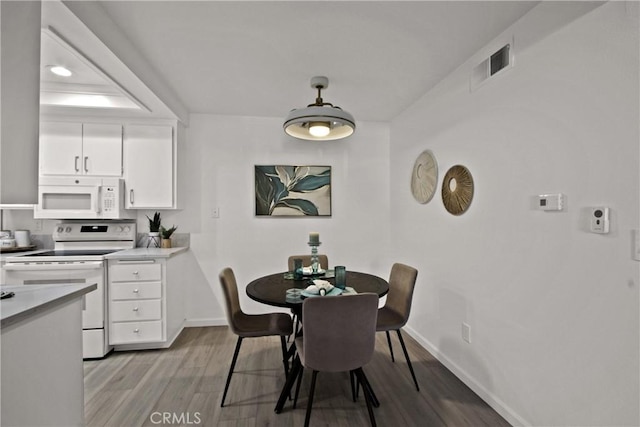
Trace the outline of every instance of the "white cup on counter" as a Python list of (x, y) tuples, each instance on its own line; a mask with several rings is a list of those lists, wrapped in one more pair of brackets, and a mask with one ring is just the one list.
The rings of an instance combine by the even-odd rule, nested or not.
[(15, 230), (14, 232), (14, 236), (15, 242), (17, 247), (24, 247), (32, 245), (31, 244), (30, 230)]

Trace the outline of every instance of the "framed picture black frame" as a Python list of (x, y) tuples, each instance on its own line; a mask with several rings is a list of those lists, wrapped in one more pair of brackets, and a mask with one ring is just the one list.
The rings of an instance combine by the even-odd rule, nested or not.
[(314, 217), (331, 216), (332, 205), (331, 200), (331, 166), (305, 165), (301, 166), (291, 165), (255, 165), (254, 169), (255, 185), (255, 217), (274, 217), (278, 216), (293, 217)]

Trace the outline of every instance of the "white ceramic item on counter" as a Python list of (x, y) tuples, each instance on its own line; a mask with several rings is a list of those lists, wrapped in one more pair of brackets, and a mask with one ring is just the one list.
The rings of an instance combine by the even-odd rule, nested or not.
[(11, 238), (4, 238), (0, 239), (0, 247), (5, 248), (11, 248), (16, 247), (16, 240)]
[(21, 247), (26, 247), (31, 245), (30, 231), (28, 230), (14, 230), (14, 235), (16, 246)]

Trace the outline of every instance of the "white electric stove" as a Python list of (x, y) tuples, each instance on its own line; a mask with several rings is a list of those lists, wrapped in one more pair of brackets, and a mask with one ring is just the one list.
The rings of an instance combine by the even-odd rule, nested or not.
[(136, 224), (132, 221), (63, 221), (57, 224), (53, 234), (54, 250), (44, 251), (22, 255), (17, 254), (5, 259), (5, 283), (11, 285), (54, 284), (81, 283), (97, 283), (97, 289), (86, 295), (82, 321), (83, 327), (83, 358), (100, 358), (107, 354), (112, 348), (108, 345), (107, 292), (107, 268), (105, 255), (121, 250), (134, 248), (136, 240)]

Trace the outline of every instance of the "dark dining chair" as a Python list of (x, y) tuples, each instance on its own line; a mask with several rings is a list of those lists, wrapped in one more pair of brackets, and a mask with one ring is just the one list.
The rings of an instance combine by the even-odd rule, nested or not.
[[(310, 266), (312, 262), (311, 259), (311, 255), (295, 255), (288, 258), (288, 271), (293, 271), (295, 267), (294, 264), (294, 260), (298, 258), (302, 260), (303, 266)], [(328, 260), (328, 256), (323, 254), (319, 254), (318, 257), (319, 264), (319, 268), (326, 270), (328, 270), (329, 263)], [(298, 332), (300, 320), (296, 313), (292, 311), (293, 316), (293, 320), (295, 324), (294, 331), (296, 333)]]
[(273, 313), (250, 315), (243, 312), (240, 307), (236, 280), (234, 272), (231, 268), (226, 268), (221, 271), (219, 277), (222, 288), (225, 301), (227, 318), (231, 331), (238, 336), (234, 353), (229, 370), (220, 406), (223, 407), (239, 352), (243, 338), (271, 336), (280, 336), (282, 351), (285, 376), (289, 374), (289, 369), (285, 336), (286, 337), (292, 334), (293, 328), (292, 318), (287, 313)]
[[(295, 255), (288, 258), (288, 271), (294, 271), (294, 259), (298, 258), (302, 259), (303, 266), (311, 266), (311, 255)], [(327, 270), (329, 264), (327, 255), (319, 254), (318, 259), (321, 269)]]
[[(318, 372), (350, 372), (352, 393), (355, 399), (353, 376), (357, 378), (363, 389), (371, 424), (376, 425), (372, 406), (380, 406), (362, 368), (372, 359), (375, 346), (375, 330), (378, 302), (378, 295), (370, 293), (335, 297), (323, 297), (309, 298), (304, 301), (302, 314), (304, 327), (304, 335), (296, 338), (295, 342), (298, 353), (290, 374), (297, 376), (297, 386), (293, 406), (296, 406), (302, 376), (305, 367), (312, 370), (312, 376), (305, 420), (305, 427), (309, 425), (317, 376)], [(340, 324), (336, 327), (335, 320), (339, 320)], [(293, 377), (286, 382), (292, 384)]]
[(389, 290), (385, 305), (378, 310), (376, 330), (385, 332), (391, 355), (392, 361), (395, 362), (391, 340), (389, 331), (395, 330), (402, 347), (408, 366), (417, 390), (420, 390), (401, 332), (401, 328), (407, 323), (411, 309), (413, 293), (418, 272), (415, 268), (399, 263), (395, 263), (392, 267), (389, 282)]

